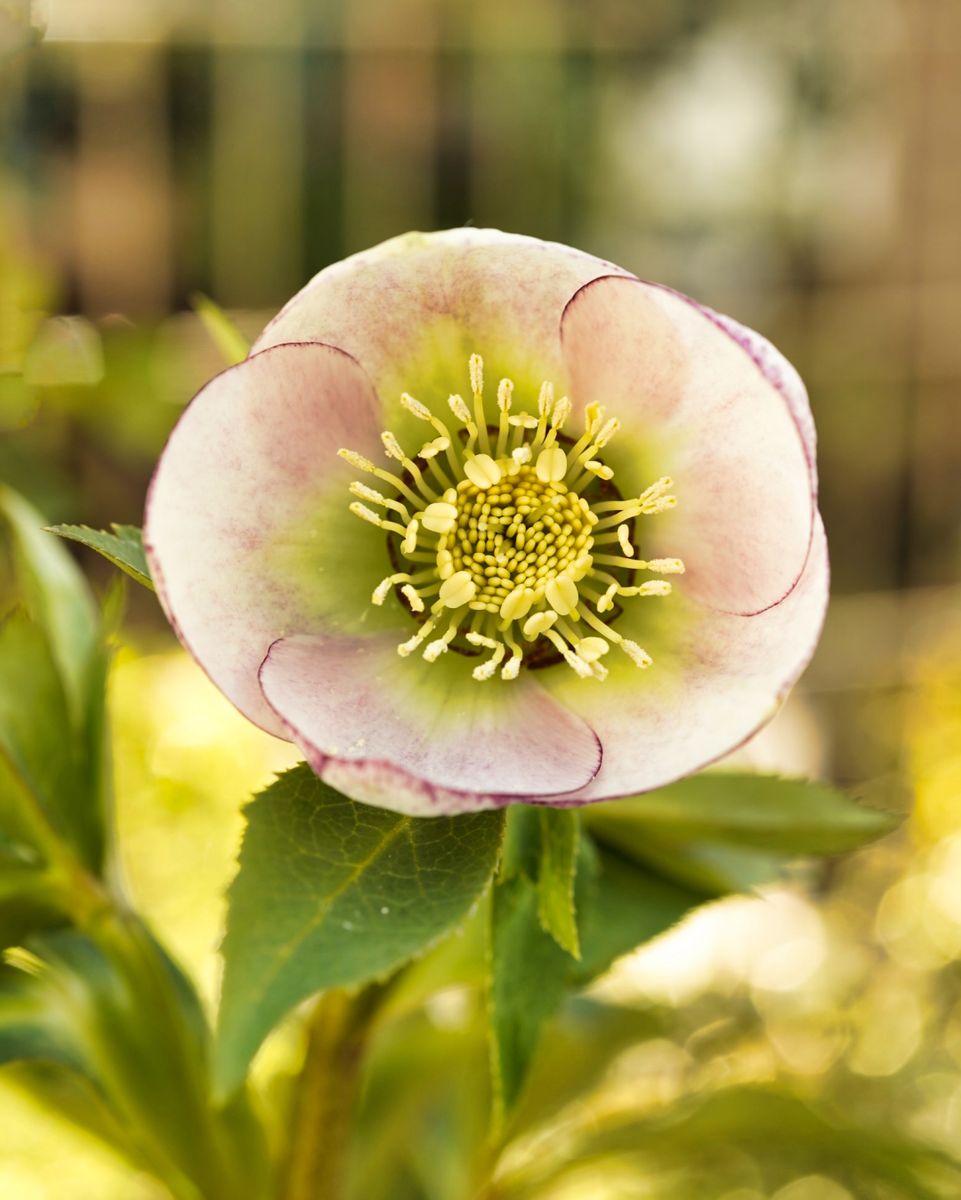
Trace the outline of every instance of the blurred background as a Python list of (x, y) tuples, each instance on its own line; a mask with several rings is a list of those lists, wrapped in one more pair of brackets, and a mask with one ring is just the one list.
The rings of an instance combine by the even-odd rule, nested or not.
[[(617, 968), (596, 999), (630, 1015), (618, 1040), (593, 1044), (584, 1012), (559, 1022), (555, 1045), (580, 1028), (580, 1053), (595, 1066), (586, 1100), (546, 1103), (505, 1168), (504, 1195), (819, 1200), (901, 1195), (866, 1182), (838, 1129), (780, 1113), (789, 1140), (778, 1145), (750, 1089), (773, 1084), (952, 1153), (961, 1143), (961, 235), (961, 6), (954, 0), (482, 0), (205, 0), (0, 0), (0, 474), (55, 521), (140, 524), (149, 471), (180, 409), (222, 362), (190, 305), (197, 292), (212, 296), (250, 335), (318, 268), (399, 232), (472, 223), (565, 241), (692, 294), (770, 336), (806, 377), (819, 427), (823, 509), (833, 554), (834, 596), (824, 640), (801, 689), (747, 756), (764, 768), (820, 774), (913, 818), (897, 836), (829, 870), (814, 890), (796, 881), (712, 908)], [(174, 646), (151, 596), (137, 589), (130, 600), (114, 687), (121, 821), (132, 891), (213, 1001), (222, 891), (237, 847), (239, 802), (293, 756), (242, 722)], [(14, 1069), (0, 1070), (0, 1195), (10, 1200), (153, 1200), (156, 1186), (24, 1099)], [(412, 1123), (396, 1146), (431, 1135), (449, 1148), (466, 1136), (436, 1122), (479, 1119), (442, 1099), (475, 1067), (479, 1097), (486, 1086), (468, 999), (447, 993), (420, 1019), (447, 1055), (420, 1100), (396, 1092)], [(918, 1196), (954, 1196), (953, 1184), (932, 1178)], [(718, 1118), (709, 1101), (721, 1086), (737, 1091)], [(378, 1182), (367, 1197), (421, 1195)], [(110, 569), (83, 559), (101, 587)]]

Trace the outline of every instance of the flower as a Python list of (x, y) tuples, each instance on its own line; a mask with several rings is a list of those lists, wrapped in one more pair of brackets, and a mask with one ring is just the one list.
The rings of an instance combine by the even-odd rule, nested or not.
[(826, 542), (817, 509), (813, 425), (803, 386), (793, 368), (759, 335), (677, 293), (574, 249), (495, 231), (464, 229), (399, 237), (321, 272), (270, 323), (246, 360), (210, 381), (187, 408), (163, 452), (148, 495), (144, 545), (161, 601), (176, 633), (219, 688), (255, 723), (298, 745), (321, 778), (357, 800), (417, 815), (477, 810), (517, 801), (578, 805), (658, 787), (694, 771), (739, 745), (768, 720), (811, 656), (823, 621), (828, 585)]

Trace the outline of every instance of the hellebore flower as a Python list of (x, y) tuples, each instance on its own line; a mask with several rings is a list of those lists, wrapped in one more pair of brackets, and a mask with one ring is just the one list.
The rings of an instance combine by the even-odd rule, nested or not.
[(402, 236), (320, 272), (268, 326), (245, 361), (216, 377), (193, 399), (167, 444), (149, 492), (144, 543), (161, 602), (180, 638), (218, 687), (255, 723), (300, 747), (319, 776), (355, 799), (416, 815), (475, 810), (520, 801), (576, 805), (662, 786), (735, 748), (768, 720), (813, 653), (827, 601), (826, 541), (817, 511), (813, 426), (803, 386), (793, 368), (762, 337), (680, 295), (571, 248), (493, 231), (462, 230)]

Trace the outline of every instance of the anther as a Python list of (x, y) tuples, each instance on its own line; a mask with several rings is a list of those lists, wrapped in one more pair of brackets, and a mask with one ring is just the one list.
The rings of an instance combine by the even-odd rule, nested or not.
[(373, 472), (377, 469), (374, 463), (365, 457), (349, 449), (343, 448), (337, 450), (337, 455), (346, 461), (357, 469), (369, 472)]
[(470, 413), (468, 408), (465, 402), (461, 396), (457, 394), (453, 394), (448, 397), (448, 404), (454, 416), (466, 426), (472, 425)]
[(464, 466), (465, 473), (470, 481), (480, 488), (486, 489), (500, 482), (502, 475), (501, 469), (497, 462), (488, 454), (477, 454), (466, 460)]
[(491, 678), (506, 654), (506, 647), (501, 643), (495, 643), (492, 657), (476, 667), (472, 672), (472, 677), (478, 681), (485, 681)]
[(457, 507), (453, 504), (445, 501), (439, 501), (428, 505), (423, 511), (420, 518), (424, 527), (432, 532), (440, 534), (447, 533), (454, 528), (458, 513)]
[(562, 427), (571, 413), (572, 407), (570, 399), (566, 396), (562, 396), (556, 403), (551, 418), (551, 427), (556, 430)]
[(425, 611), (425, 606), (422, 599), (413, 586), (409, 584), (406, 584), (400, 588), (401, 593), (407, 600), (413, 612), (417, 613), (421, 613)]
[(397, 647), (398, 654), (402, 657), (407, 657), (413, 653), (429, 635), (433, 630), (436, 623), (432, 620), (428, 620), (421, 627), (415, 635)]
[(452, 609), (464, 606), (475, 598), (477, 590), (476, 586), (468, 571), (457, 571), (442, 583), (439, 594), (439, 600), (442, 605)]
[(428, 460), (447, 450), (450, 446), (450, 439), (445, 436), (440, 436), (424, 444), (418, 452), (418, 457)]
[(635, 553), (634, 548), (631, 542), (627, 524), (622, 524), (617, 529), (617, 537), (623, 553), (628, 557), (634, 557)]
[(353, 514), (370, 523), (379, 527), (383, 527), (385, 523), (384, 519), (378, 514), (362, 503), (354, 501), (349, 506), (349, 511)]
[(622, 639), (618, 644), (620, 649), (626, 653), (639, 668), (645, 669), (651, 666), (653, 661), (649, 654), (636, 643), (627, 639)]
[(542, 419), (546, 419), (553, 407), (554, 403), (554, 387), (552, 382), (548, 381), (544, 381), (541, 385), (538, 398), (538, 414)]
[(394, 583), (393, 577), (388, 577), (379, 583), (372, 594), (371, 600), (374, 605), (382, 606)]
[(558, 613), (550, 611), (541, 611), (529, 617), (525, 622), (522, 628), (523, 635), (528, 641), (548, 631), (558, 618)]
[(621, 589), (619, 584), (616, 583), (609, 586), (606, 591), (597, 602), (596, 606), (598, 613), (603, 613), (609, 611), (613, 606), (613, 597), (619, 593)]
[(607, 465), (596, 459), (591, 459), (584, 464), (586, 470), (600, 479), (609, 480), (613, 477), (613, 470)]
[(641, 508), (641, 512), (646, 515), (654, 515), (663, 512), (676, 506), (677, 500), (675, 496), (663, 496), (650, 501), (645, 502)]
[(518, 587), (509, 593), (502, 602), (498, 613), (502, 619), (509, 622), (520, 619), (526, 615), (532, 606), (534, 598), (534, 593), (531, 589), (524, 587)]
[(472, 392), (475, 396), (483, 392), (484, 383), (483, 360), (479, 354), (474, 353), (470, 356), (469, 363), (469, 373)]
[(608, 642), (599, 637), (588, 636), (579, 640), (576, 647), (576, 652), (586, 663), (593, 663), (609, 652), (610, 648)]
[(501, 678), (504, 680), (512, 680), (517, 678), (521, 666), (522, 658), (519, 653), (515, 653), (504, 666), (501, 671)]
[(538, 478), (544, 482), (558, 482), (563, 479), (567, 471), (567, 457), (564, 451), (558, 446), (554, 446), (541, 451), (537, 458), (535, 469)]
[(376, 490), (358, 481), (354, 481), (349, 486), (350, 493), (362, 499), (383, 505), (388, 502), (386, 497)]
[(573, 612), (577, 607), (579, 600), (577, 587), (573, 580), (568, 576), (561, 574), (548, 582), (545, 591), (545, 597), (553, 610), (560, 615), (566, 615)]
[(585, 660), (581, 659), (553, 629), (544, 630), (544, 636), (553, 644), (567, 664), (582, 678), (587, 678), (593, 673)]
[(404, 392), (400, 398), (402, 406), (413, 415), (419, 419), (427, 422), (431, 421), (433, 415), (427, 407), (408, 393)]
[(406, 528), (404, 539), (401, 546), (402, 552), (407, 555), (411, 554), (416, 550), (419, 527), (419, 523), (416, 518), (411, 520)]
[(475, 631), (469, 631), (465, 636), (466, 640), (471, 644), (482, 648), (495, 649), (500, 643), (491, 638), (479, 633)]
[(593, 440), (594, 446), (598, 449), (604, 448), (618, 431), (621, 427), (621, 422), (616, 418), (611, 418), (606, 422), (594, 436)]
[(428, 644), (423, 651), (423, 656), (426, 661), (433, 662), (443, 654), (447, 652), (450, 643), (454, 638), (458, 631), (458, 623), (452, 622), (442, 637)]

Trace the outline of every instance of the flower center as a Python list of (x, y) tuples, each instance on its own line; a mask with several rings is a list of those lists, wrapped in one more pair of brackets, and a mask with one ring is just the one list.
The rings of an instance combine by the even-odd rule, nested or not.
[(622, 636), (603, 615), (615, 607), (615, 598), (667, 596), (672, 584), (659, 578), (635, 583), (635, 572), (683, 573), (680, 559), (638, 559), (633, 543), (635, 518), (661, 512), (675, 505), (670, 478), (662, 478), (635, 499), (604, 499), (604, 490), (612, 491), (613, 470), (597, 457), (620, 427), (598, 404), (586, 407), (584, 433), (574, 442), (562, 432), (572, 408), (566, 396), (556, 400), (551, 383), (541, 385), (536, 414), (512, 411), (514, 384), (503, 378), (497, 389), (498, 426), (488, 427), (484, 406), (483, 361), (475, 353), (468, 364), (474, 412), (458, 394), (447, 402), (460, 427), (455, 434), (430, 409), (406, 393), (400, 398), (406, 410), (433, 427), (435, 434), (414, 456), (425, 463), (429, 478), (389, 430), (381, 435), (387, 456), (402, 465), (402, 477), (347, 449), (338, 452), (347, 462), (389, 484), (390, 496), (358, 481), (350, 485), (352, 513), (388, 532), (395, 566), (407, 566), (380, 581), (371, 599), (380, 606), (395, 587), (421, 627), (397, 649), (405, 657), (419, 649), (432, 662), (457, 641), (492, 653), (472, 671), (476, 680), (517, 678), (522, 663), (543, 646), (583, 677), (605, 678), (608, 672), (600, 661), (614, 644), (643, 669), (653, 660), (637, 643)]
[(519, 589), (542, 595), (561, 574), (576, 582), (586, 574), (592, 544), (591, 527), (596, 521), (586, 500), (561, 482), (543, 482), (532, 467), (522, 464), (514, 474), (503, 474), (498, 482), (485, 488), (464, 479), (458, 484), (452, 506), (457, 510), (449, 530), (440, 533), (437, 552), (439, 560), (449, 554), (454, 573), (467, 572), (475, 590), (474, 601), (480, 611), (497, 614), (509, 596)]

